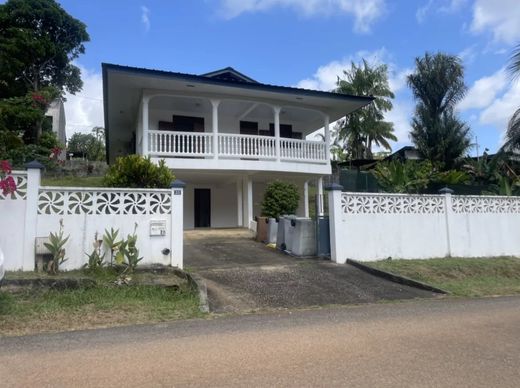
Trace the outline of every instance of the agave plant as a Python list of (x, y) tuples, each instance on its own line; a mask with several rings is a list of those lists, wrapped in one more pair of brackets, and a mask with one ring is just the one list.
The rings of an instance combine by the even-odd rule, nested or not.
[(52, 256), (51, 260), (47, 263), (47, 272), (52, 274), (56, 274), (59, 270), (60, 265), (67, 260), (65, 257), (65, 245), (69, 239), (70, 235), (66, 237), (64, 236), (63, 225), (63, 221), (61, 218), (60, 223), (60, 227), (58, 232), (49, 234), (49, 242), (45, 242), (44, 245), (49, 251)]

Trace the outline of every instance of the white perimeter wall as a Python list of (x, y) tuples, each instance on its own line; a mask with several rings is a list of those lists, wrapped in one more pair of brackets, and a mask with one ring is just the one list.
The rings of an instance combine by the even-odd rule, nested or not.
[(331, 235), (331, 256), (334, 261), (343, 263), (348, 259), (365, 261), (385, 259), (389, 257), (396, 259), (420, 259), (444, 257), (469, 257), (520, 256), (520, 197), (459, 196), (443, 195), (415, 195), (344, 193), (332, 190), (329, 194), (329, 204)]
[[(153, 189), (122, 189), (47, 187), (40, 187), (40, 169), (30, 169), (27, 173), (19, 172), (13, 174), (18, 183), (18, 191), (8, 196), (0, 195), (0, 247), (5, 254), (5, 270), (22, 270), (31, 271), (35, 269), (36, 238), (47, 239), (50, 233), (59, 231), (61, 221), (63, 224), (64, 236), (70, 236), (64, 248), (66, 260), (60, 269), (69, 270), (81, 268), (88, 260), (86, 254), (92, 252), (96, 232), (101, 240), (105, 230), (112, 228), (119, 230), (118, 240), (132, 233), (136, 224), (137, 246), (143, 259), (139, 264), (161, 264), (183, 267), (183, 188), (157, 190)], [(152, 232), (151, 225), (161, 223), (162, 232)], [(109, 262), (110, 256), (104, 246), (101, 251), (106, 253), (104, 262)], [(170, 251), (163, 253), (164, 248)]]
[(20, 269), (22, 264), (21, 259), (23, 256), (25, 225), (26, 204), (27, 190), (27, 176), (25, 172), (17, 171), (12, 174), (17, 184), (18, 189), (16, 193), (4, 196), (0, 190), (0, 248), (4, 254), (5, 261), (4, 265), (6, 270)]

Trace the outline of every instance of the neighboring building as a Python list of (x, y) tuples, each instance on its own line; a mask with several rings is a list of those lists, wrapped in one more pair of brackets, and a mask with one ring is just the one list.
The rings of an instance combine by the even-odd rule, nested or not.
[(62, 99), (56, 99), (51, 102), (45, 115), (46, 121), (47, 119), (47, 124), (53, 132), (55, 132), (60, 142), (64, 145), (66, 144), (66, 122), (64, 106)]
[[(331, 174), (329, 145), (330, 141), (329, 124), (370, 103), (373, 98), (262, 84), (230, 68), (201, 75), (196, 75), (103, 64), (104, 105), (107, 159), (110, 164), (119, 156), (135, 153), (150, 156), (154, 162), (164, 159), (177, 178), (186, 182), (184, 213), (184, 228), (203, 227), (255, 227), (254, 217), (260, 215), (260, 205), (266, 184), (276, 179), (295, 182), (300, 189), (301, 197), (298, 215), (308, 216), (308, 181), (315, 180), (322, 193), (322, 177)], [(307, 141), (305, 137), (323, 126), (325, 130), (325, 141)]]

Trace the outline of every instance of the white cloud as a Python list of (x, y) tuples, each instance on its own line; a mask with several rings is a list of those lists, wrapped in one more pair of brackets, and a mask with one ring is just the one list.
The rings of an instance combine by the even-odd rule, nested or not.
[(457, 108), (462, 111), (470, 109), (481, 109), (490, 105), (495, 99), (498, 94), (505, 88), (508, 81), (506, 70), (503, 68), (490, 76), (480, 78), (471, 86), (463, 100), (458, 104)]
[(479, 117), (479, 122), (482, 124), (493, 125), (503, 134), (507, 127), (508, 122), (515, 111), (520, 108), (520, 83), (514, 81), (503, 95), (496, 99), (482, 111)]
[(441, 0), (443, 1), (435, 0), (429, 0), (418, 8), (416, 12), (416, 18), (418, 23), (423, 23), (429, 13), (433, 11), (437, 12), (448, 13), (450, 14), (458, 11), (466, 4), (468, 0)]
[(476, 58), (478, 53), (477, 50), (477, 45), (475, 44), (466, 48), (460, 52), (459, 51), (458, 56), (465, 64), (469, 64), (473, 63)]
[(151, 13), (149, 8), (143, 5), (142, 7), (141, 5), (141, 21), (143, 25), (146, 32), (147, 32), (150, 30), (151, 24), (150, 17), (150, 13)]
[(475, 33), (490, 32), (492, 33), (494, 41), (509, 44), (516, 44), (520, 39), (520, 5), (518, 0), (500, 0), (500, 3), (496, 0), (476, 0), (473, 9), (473, 18), (471, 26), (471, 31)]
[(355, 55), (344, 58), (340, 60), (335, 60), (325, 65), (319, 67), (312, 77), (300, 81), (296, 86), (301, 88), (330, 91), (336, 87), (337, 77), (343, 78), (343, 70), (349, 69), (353, 60), (357, 64), (362, 58), (366, 59), (369, 63), (373, 63), (377, 64), (382, 63), (384, 59), (388, 57), (387, 49), (382, 48), (373, 52), (365, 51), (358, 51)]
[(339, 13), (350, 14), (354, 16), (354, 31), (360, 33), (366, 33), (370, 31), (372, 25), (384, 14), (386, 7), (385, 0), (279, 0), (220, 0), (220, 14), (227, 19), (232, 19), (244, 13), (250, 13), (266, 11), (273, 8), (278, 7), (290, 8), (295, 10), (304, 16), (309, 17), (317, 15), (333, 15)]
[(84, 84), (83, 90), (75, 95), (66, 94), (66, 101), (64, 105), (65, 109), (67, 138), (71, 137), (74, 132), (89, 132), (95, 126), (104, 126), (103, 107), (102, 77), (100, 73), (86, 69), (79, 64), (81, 71), (81, 76)]
[(433, 2), (433, 0), (430, 0), (422, 6), (417, 9), (416, 14), (416, 18), (418, 23), (422, 23), (424, 20), (429, 11), (432, 6)]

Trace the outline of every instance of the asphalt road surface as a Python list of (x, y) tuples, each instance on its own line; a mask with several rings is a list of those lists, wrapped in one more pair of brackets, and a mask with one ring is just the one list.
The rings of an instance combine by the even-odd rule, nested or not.
[(286, 311), (274, 314), (236, 316), (204, 320), (195, 320), (162, 324), (0, 339), (0, 387), (56, 386), (61, 387), (90, 386), (94, 387), (197, 386), (256, 386), (447, 387), (520, 387), (520, 296), (469, 300), (455, 299), (431, 299), (388, 304), (378, 304), (299, 311)]

